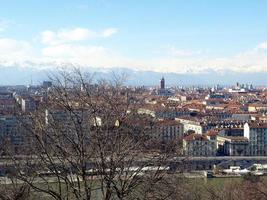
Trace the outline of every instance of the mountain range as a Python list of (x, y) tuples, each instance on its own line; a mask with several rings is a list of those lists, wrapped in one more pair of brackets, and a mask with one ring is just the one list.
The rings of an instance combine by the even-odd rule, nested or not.
[[(109, 79), (116, 74), (126, 74), (126, 85), (143, 86), (150, 86), (159, 84), (159, 80), (163, 77), (165, 78), (166, 85), (172, 86), (175, 85), (213, 85), (217, 84), (226, 85), (232, 85), (238, 82), (246, 84), (261, 85), (267, 85), (267, 72), (259, 73), (238, 73), (229, 71), (229, 72), (220, 73), (211, 70), (204, 73), (189, 73), (183, 74), (163, 72), (146, 71), (142, 71), (128, 68), (95, 68), (90, 67), (86, 68), (82, 68), (86, 71), (93, 74), (93, 75), (96, 80), (101, 78), (105, 79)], [(38, 68), (37, 66), (31, 67), (9, 66), (0, 66), (0, 85), (20, 85), (39, 84), (43, 81), (48, 79), (48, 75), (52, 73), (56, 73), (56, 67), (42, 68)]]

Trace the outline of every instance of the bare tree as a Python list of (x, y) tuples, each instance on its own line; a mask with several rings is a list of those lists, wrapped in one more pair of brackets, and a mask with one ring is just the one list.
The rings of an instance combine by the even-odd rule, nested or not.
[[(88, 200), (93, 199), (134, 199), (139, 200), (156, 199), (160, 200), (167, 199), (237, 199), (241, 200), (247, 198), (266, 199), (266, 189), (264, 180), (247, 179), (240, 183), (231, 183), (221, 187), (202, 184), (194, 184), (177, 173), (169, 173), (171, 158), (181, 154), (179, 141), (171, 141), (167, 143), (154, 138), (154, 119), (138, 114), (137, 110), (142, 104), (136, 98), (133, 90), (123, 85), (124, 76), (115, 76), (111, 81), (105, 80), (94, 82), (92, 76), (75, 69), (69, 72), (65, 71), (51, 77), (54, 86), (46, 91), (43, 100), (36, 111), (29, 113), (20, 113), (16, 116), (20, 122), (18, 127), (24, 138), (24, 144), (18, 153), (8, 138), (2, 142), (0, 152), (6, 159), (7, 164), (9, 185), (5, 184), (0, 190), (0, 199), (13, 199), (22, 200), (37, 197), (61, 200), (66, 199)], [(233, 186), (237, 190), (232, 190)]]
[(56, 199), (93, 199), (97, 198), (104, 199), (145, 199), (154, 192), (153, 188), (165, 177), (168, 167), (168, 159), (174, 148), (166, 148), (159, 153), (151, 150), (148, 145), (151, 141), (151, 129), (140, 124), (138, 129), (131, 123), (137, 120), (152, 125), (151, 119), (137, 114), (138, 102), (134, 102), (132, 96), (133, 91), (122, 84), (124, 77), (116, 76), (110, 81), (102, 80), (95, 84), (90, 76), (76, 69), (70, 72), (64, 71), (52, 77), (53, 87), (48, 90), (43, 100), (35, 112), (20, 114), (21, 128), (24, 134), (25, 142), (22, 159), (17, 159), (16, 156), (11, 156), (14, 168), (14, 173), (18, 179), (31, 188), (36, 193), (44, 194)]

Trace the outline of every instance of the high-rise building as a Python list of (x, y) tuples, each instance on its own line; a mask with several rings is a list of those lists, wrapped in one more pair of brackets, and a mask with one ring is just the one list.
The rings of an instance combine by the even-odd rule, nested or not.
[(160, 89), (164, 90), (165, 88), (165, 80), (163, 76), (162, 79), (160, 81)]

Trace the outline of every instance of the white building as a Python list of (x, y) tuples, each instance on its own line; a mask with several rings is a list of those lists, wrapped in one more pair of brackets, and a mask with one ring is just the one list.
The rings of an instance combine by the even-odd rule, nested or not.
[(207, 136), (206, 135), (194, 134), (194, 133), (184, 137), (183, 142), (183, 151), (184, 155), (189, 156), (215, 156), (217, 152), (216, 142), (209, 140)]
[(267, 110), (267, 104), (249, 104), (248, 107), (248, 111), (251, 112), (266, 112)]
[(184, 131), (185, 133), (189, 131), (193, 131), (198, 134), (202, 134), (203, 132), (203, 128), (200, 121), (194, 119), (188, 118), (188, 119), (184, 117), (182, 119), (182, 117), (180, 118), (175, 118), (175, 120), (180, 122), (184, 127)]
[(249, 155), (254, 156), (266, 156), (267, 154), (267, 123), (246, 123), (244, 126), (244, 137), (248, 138), (249, 142)]
[(25, 98), (22, 98), (21, 101), (21, 107), (23, 112), (27, 112), (34, 111), (36, 108), (36, 103), (33, 98), (29, 97)]

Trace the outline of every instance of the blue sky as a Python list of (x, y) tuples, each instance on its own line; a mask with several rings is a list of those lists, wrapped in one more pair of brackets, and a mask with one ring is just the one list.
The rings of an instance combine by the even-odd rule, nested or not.
[(7, 65), (14, 63), (24, 63), (28, 61), (36, 63), (66, 62), (78, 64), (84, 66), (90, 66), (102, 68), (119, 67), (127, 67), (136, 69), (184, 73), (189, 72), (197, 73), (212, 70), (218, 71), (231, 70), (239, 72), (263, 71), (267, 70), (267, 25), (267, 0), (225, 0), (221, 1), (211, 0), (74, 0), (47, 0), (43, 1), (29, 0), (12, 0), (6, 1), (2, 0), (0, 8), (0, 64)]

